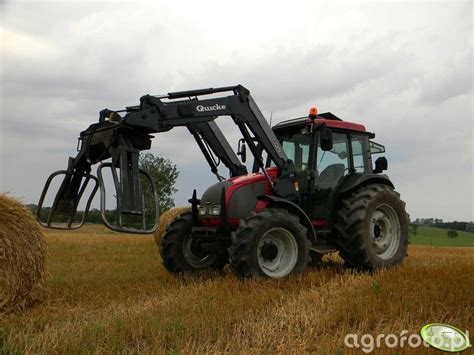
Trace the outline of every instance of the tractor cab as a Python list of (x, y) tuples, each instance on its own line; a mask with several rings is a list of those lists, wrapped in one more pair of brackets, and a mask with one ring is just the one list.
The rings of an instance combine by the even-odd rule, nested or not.
[(376, 170), (372, 168), (372, 154), (383, 153), (385, 150), (383, 146), (369, 140), (376, 135), (368, 132), (363, 125), (342, 120), (330, 112), (319, 114), (313, 110), (309, 117), (303, 117), (284, 121), (275, 125), (273, 129), (286, 155), (294, 162), (296, 173), (296, 181), (301, 198), (301, 205), (311, 218), (315, 227), (324, 228), (331, 216), (331, 199), (339, 189), (349, 181), (360, 179), (365, 174), (371, 174), (375, 171), (380, 172), (388, 167), (379, 164), (384, 158), (377, 162)]

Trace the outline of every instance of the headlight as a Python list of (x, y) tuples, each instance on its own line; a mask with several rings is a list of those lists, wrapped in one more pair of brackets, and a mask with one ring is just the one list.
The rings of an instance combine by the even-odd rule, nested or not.
[(206, 215), (206, 207), (204, 206), (200, 206), (199, 209), (199, 215), (202, 216)]
[(214, 205), (210, 208), (209, 213), (209, 214), (215, 216), (220, 215), (220, 210), (221, 212), (220, 205)]

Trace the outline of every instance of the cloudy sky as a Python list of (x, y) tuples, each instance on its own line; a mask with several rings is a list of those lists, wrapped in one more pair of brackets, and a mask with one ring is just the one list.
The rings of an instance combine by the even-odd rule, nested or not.
[[(136, 104), (141, 95), (240, 83), (249, 88), (266, 116), (273, 112), (273, 123), (307, 114), (308, 108), (316, 104), (320, 112), (330, 111), (344, 119), (362, 123), (377, 134), (376, 140), (386, 145), (390, 175), (406, 202), (411, 217), (436, 217), (448, 220), (472, 220), (474, 200), (473, 61), (473, 2), (334, 3), (319, 4), (314, 1), (259, 2), (255, 1), (198, 1), (108, 2), (21, 2), (0, 0), (0, 192), (8, 192), (28, 203), (36, 203), (45, 180), (51, 171), (66, 168), (67, 156), (74, 155), (79, 132), (98, 119), (98, 111), (104, 108), (117, 109)], [(155, 138), (151, 152), (163, 155), (177, 164), (181, 173), (177, 186), (176, 203), (182, 206), (196, 186), (199, 192), (215, 181), (189, 133), (184, 129), (177, 129)], [(224, 124), (223, 130), (232, 135), (232, 126)]]

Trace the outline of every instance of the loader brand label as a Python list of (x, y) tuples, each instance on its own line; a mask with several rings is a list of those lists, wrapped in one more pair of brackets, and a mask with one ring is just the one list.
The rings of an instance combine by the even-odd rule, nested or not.
[(222, 105), (216, 104), (212, 106), (206, 106), (200, 105), (196, 106), (196, 110), (200, 112), (211, 111), (223, 110), (226, 109), (226, 105)]
[(281, 146), (279, 142), (276, 138), (276, 137), (272, 138), (271, 137), (271, 141), (273, 146), (279, 154), (280, 153), (282, 152)]
[(459, 352), (464, 350), (470, 347), (470, 343), (469, 338), (465, 333), (451, 325), (436, 323), (426, 325), (421, 329), (420, 334), (423, 339), (431, 346), (437, 349), (449, 352)]

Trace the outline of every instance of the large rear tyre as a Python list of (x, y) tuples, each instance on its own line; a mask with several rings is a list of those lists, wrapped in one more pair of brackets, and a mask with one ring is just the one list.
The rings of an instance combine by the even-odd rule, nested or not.
[(226, 265), (228, 258), (227, 253), (224, 249), (221, 254), (217, 253), (210, 253), (205, 251), (200, 248), (199, 241), (193, 239), (191, 235), (192, 221), (192, 216), (189, 212), (180, 215), (172, 222), (160, 241), (160, 254), (162, 258), (164, 267), (171, 273), (181, 273), (211, 268), (212, 269), (220, 270)]
[(232, 237), (232, 244), (229, 250), (231, 270), (239, 277), (246, 277), (261, 276), (271, 278), (281, 278), (293, 274), (302, 273), (309, 260), (309, 242), (306, 228), (299, 222), (299, 218), (283, 209), (268, 208), (258, 213), (253, 213), (242, 222)]
[(379, 184), (372, 184), (355, 191), (349, 198), (343, 200), (343, 206), (338, 213), (338, 220), (335, 225), (337, 237), (336, 242), (339, 248), (340, 254), (347, 266), (358, 269), (371, 271), (401, 264), (406, 256), (409, 238), (409, 219), (405, 209), (405, 204), (393, 190), (390, 186)]

